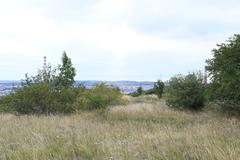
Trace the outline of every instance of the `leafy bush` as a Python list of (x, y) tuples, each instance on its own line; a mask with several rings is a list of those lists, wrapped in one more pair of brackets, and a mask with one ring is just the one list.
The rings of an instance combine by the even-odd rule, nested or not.
[(204, 90), (203, 76), (199, 73), (192, 73), (185, 76), (179, 75), (174, 77), (170, 79), (169, 83), (167, 101), (168, 106), (176, 108), (184, 108), (198, 110), (196, 109), (201, 109), (204, 105)]
[(145, 95), (150, 95), (155, 94), (155, 89), (153, 88), (146, 90), (144, 92)]
[(79, 93), (75, 103), (75, 107), (77, 110), (80, 109), (89, 110), (100, 109), (104, 109), (108, 106), (120, 104), (122, 103), (122, 95), (120, 91), (116, 88), (111, 88), (106, 86), (106, 85), (102, 83), (100, 84), (96, 84), (93, 88), (89, 89), (85, 89), (81, 92)]
[(103, 109), (103, 110), (107, 108), (107, 106), (121, 104), (122, 102), (122, 95), (120, 91), (114, 88), (110, 88), (103, 84), (99, 84), (90, 89), (87, 89), (82, 85), (77, 88), (69, 88), (58, 90), (51, 90), (48, 84), (44, 83), (36, 83), (16, 89), (15, 92), (0, 98), (0, 111), (4, 112), (8, 112), (24, 114), (43, 114), (66, 113), (71, 113), (80, 110), (88, 110)]
[(16, 112), (22, 114), (38, 114), (61, 113), (70, 113), (80, 109), (85, 109), (89, 110), (96, 109), (104, 109), (110, 105), (120, 104), (122, 95), (119, 88), (114, 88), (108, 87), (104, 84), (99, 84), (95, 85), (92, 89), (86, 89), (82, 83), (79, 87), (74, 87), (74, 82), (75, 70), (72, 66), (71, 59), (68, 58), (65, 51), (62, 58), (62, 65), (59, 65), (58, 69), (52, 69), (50, 65), (46, 65), (45, 62), (42, 70), (38, 70), (38, 75), (29, 77), (26, 74), (26, 79), (22, 82), (22, 86), (18, 88), (12, 93), (8, 95), (4, 96), (0, 98), (0, 111), (5, 112)]
[(227, 43), (218, 44), (216, 49), (213, 49), (212, 54), (213, 52), (213, 58), (208, 60), (207, 59), (207, 64), (206, 69), (209, 73), (211, 80), (211, 82), (209, 86), (209, 94), (210, 100), (219, 101), (222, 105), (220, 106), (224, 106), (225, 109), (229, 108), (229, 110), (235, 110), (235, 111), (240, 113), (240, 91), (239, 93), (240, 87), (240, 66), (239, 68), (240, 60), (240, 34), (238, 34), (228, 39)]
[(0, 112), (14, 112), (14, 109), (11, 104), (12, 104), (12, 100), (14, 99), (14, 95), (15, 94), (11, 93), (4, 96), (1, 96), (0, 99)]
[(162, 96), (165, 84), (163, 84), (165, 83), (159, 80), (158, 81), (154, 83), (154, 89), (153, 89), (155, 94), (157, 95), (159, 99), (163, 97)]
[(9, 95), (2, 97), (0, 101), (1, 103), (2, 108), (3, 108), (7, 111), (16, 112), (22, 114), (27, 114), (56, 113), (67, 113), (72, 112), (75, 110), (72, 106), (73, 102), (74, 102), (77, 95), (77, 93), (72, 89), (66, 89), (59, 91), (53, 91), (49, 89), (49, 85), (45, 83), (37, 83), (35, 84), (31, 84), (31, 85), (16, 89), (15, 92)]
[(158, 96), (159, 100), (162, 96), (165, 84), (162, 81), (158, 80), (158, 81), (154, 83), (154, 88), (149, 89), (147, 90), (143, 90), (143, 88), (142, 87), (138, 87), (137, 90), (137, 91), (127, 94), (133, 97), (137, 97), (143, 95), (150, 95), (154, 94)]

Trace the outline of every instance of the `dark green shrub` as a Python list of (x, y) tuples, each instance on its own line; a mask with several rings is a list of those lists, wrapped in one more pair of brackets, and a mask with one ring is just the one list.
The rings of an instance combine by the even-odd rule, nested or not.
[(145, 91), (144, 92), (145, 95), (150, 95), (155, 94), (155, 92), (154, 88), (150, 88), (152, 89), (149, 89)]
[(9, 112), (13, 113), (14, 112), (14, 108), (12, 107), (13, 106), (9, 104), (11, 104), (14, 97), (14, 94), (11, 93), (4, 96), (1, 96), (0, 99), (0, 112)]
[(142, 95), (146, 93), (145, 92), (142, 87), (138, 87), (136, 91), (128, 94), (129, 95), (133, 97), (137, 97)]
[(102, 95), (94, 95), (90, 97), (88, 98), (90, 98), (91, 106), (92, 109), (96, 109), (105, 108), (107, 104), (106, 101)]
[(137, 91), (137, 93), (139, 96), (143, 94), (143, 88), (142, 87), (138, 87), (136, 93)]
[(49, 91), (48, 85), (43, 83), (37, 83), (39, 84), (34, 84), (17, 89), (13, 95), (13, 98), (11, 103), (10, 104), (11, 106), (16, 112), (24, 114), (35, 113), (42, 113), (49, 112), (49, 111), (51, 104), (52, 99), (51, 96), (52, 96), (50, 92)]
[(154, 89), (153, 89), (155, 94), (157, 95), (159, 99), (163, 97), (162, 96), (165, 84), (163, 84), (165, 83), (159, 80), (158, 81), (154, 83)]
[(206, 69), (208, 72), (211, 79), (211, 82), (208, 90), (209, 100), (217, 101), (220, 102), (221, 106), (226, 109), (233, 110), (230, 112), (239, 112), (240, 110), (240, 70), (239, 63), (240, 65), (240, 34), (237, 34), (232, 37), (225, 43), (219, 44), (218, 43), (217, 48), (212, 50), (213, 58), (208, 60), (207, 59), (207, 64)]
[(203, 76), (199, 73), (192, 73), (185, 76), (179, 75), (174, 77), (170, 79), (169, 83), (167, 101), (168, 106), (175, 108), (183, 108), (196, 110), (201, 109), (204, 105), (204, 93), (205, 87), (203, 81)]
[[(54, 91), (49, 89), (49, 85), (45, 83), (38, 83), (36, 84), (32, 84), (15, 90), (15, 92), (9, 95), (3, 97), (0, 101), (4, 102), (0, 104), (6, 109), (6, 110), (19, 113), (22, 114), (38, 114), (47, 113), (45, 114), (54, 113), (66, 113), (73, 112), (74, 110), (73, 104), (75, 101), (77, 94), (73, 89), (66, 89), (59, 91)], [(5, 107), (8, 106), (7, 108)]]

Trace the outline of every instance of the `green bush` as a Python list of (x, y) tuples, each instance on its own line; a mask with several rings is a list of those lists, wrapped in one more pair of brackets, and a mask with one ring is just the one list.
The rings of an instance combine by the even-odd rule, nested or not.
[(150, 89), (149, 89), (145, 91), (144, 92), (145, 95), (150, 95), (155, 94), (155, 90), (156, 89), (152, 88)]
[(74, 110), (72, 103), (73, 104), (75, 100), (77, 95), (76, 91), (73, 90), (75, 89), (66, 89), (59, 91), (54, 91), (49, 89), (49, 85), (45, 83), (35, 83), (37, 84), (33, 84), (16, 89), (14, 93), (5, 96), (1, 98), (0, 103), (1, 101), (2, 110), (20, 113), (21, 114), (27, 114), (58, 113), (67, 113), (75, 111)]
[(163, 97), (162, 96), (164, 90), (164, 86), (165, 86), (164, 82), (163, 82), (160, 80), (158, 80), (158, 81), (154, 83), (154, 92), (158, 97), (159, 99)]
[(77, 88), (69, 88), (58, 90), (52, 90), (50, 86), (46, 83), (38, 83), (32, 84), (17, 89), (12, 93), (8, 95), (4, 96), (0, 98), (0, 112), (9, 112), (23, 114), (45, 114), (66, 113), (70, 113), (75, 112), (79, 110), (93, 110), (98, 109), (105, 110), (108, 106), (120, 104), (122, 103), (122, 95), (120, 91), (114, 88), (110, 88), (103, 84), (99, 84), (90, 89), (86, 89), (85, 87), (81, 86)]
[(122, 95), (120, 91), (116, 88), (111, 88), (106, 86), (106, 85), (102, 83), (94, 86), (93, 88), (89, 89), (85, 89), (81, 92), (79, 93), (75, 103), (75, 107), (77, 110), (80, 109), (89, 110), (100, 109), (104, 109), (109, 106), (120, 104), (122, 103)]
[(142, 95), (146, 94), (142, 87), (140, 87), (142, 86), (138, 87), (136, 91), (128, 94), (129, 95), (133, 97), (138, 97)]
[(42, 70), (38, 70), (38, 74), (35, 76), (28, 77), (26, 73), (26, 79), (22, 82), (22, 86), (10, 94), (4, 96), (0, 98), (0, 112), (13, 112), (23, 114), (41, 114), (64, 113), (70, 113), (82, 109), (86, 109), (90, 110), (95, 109), (104, 109), (108, 106), (118, 104), (121, 102), (121, 97), (122, 95), (119, 88), (114, 88), (108, 87), (104, 84), (99, 84), (95, 85), (92, 89), (87, 89), (81, 83), (79, 87), (74, 87), (75, 68), (72, 66), (71, 59), (67, 57), (65, 51), (62, 58), (62, 64), (56, 69), (52, 69), (51, 65), (46, 65), (45, 62)]
[(205, 62), (207, 62), (206, 69), (208, 72), (211, 79), (211, 82), (209, 86), (208, 92), (209, 97), (208, 95), (209, 100), (216, 101), (225, 109), (223, 110), (228, 110), (232, 112), (236, 112), (236, 114), (240, 114), (240, 91), (239, 93), (240, 87), (240, 66), (239, 68), (240, 60), (240, 34), (237, 34), (232, 37), (225, 43), (218, 44), (216, 48), (212, 50), (213, 58), (210, 59)]
[(167, 101), (167, 105), (174, 108), (183, 108), (196, 110), (201, 109), (204, 105), (204, 95), (205, 87), (203, 81), (203, 76), (199, 73), (192, 73), (185, 76), (179, 75), (174, 77), (170, 79), (169, 83)]
[(14, 108), (12, 106), (12, 100), (14, 99), (14, 95), (15, 94), (11, 93), (4, 96), (1, 96), (0, 99), (0, 112), (8, 112), (12, 113), (14, 112)]

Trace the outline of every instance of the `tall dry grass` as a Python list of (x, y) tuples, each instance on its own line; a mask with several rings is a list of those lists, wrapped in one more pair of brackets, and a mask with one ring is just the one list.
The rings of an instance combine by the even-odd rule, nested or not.
[(65, 116), (64, 115), (46, 116), (17, 116), (4, 114), (0, 115), (0, 159), (19, 160), (26, 160), (31, 159), (35, 160), (60, 159), (64, 160), (77, 159), (93, 159), (102, 160), (106, 159), (126, 160), (153, 159), (184, 160), (191, 159), (213, 160), (211, 159), (228, 160), (238, 160), (240, 156), (240, 121), (235, 118), (228, 118), (209, 111), (199, 113), (183, 112), (171, 110), (166, 107), (164, 101), (159, 101), (154, 97), (149, 97), (131, 98), (127, 97), (129, 104), (125, 106), (119, 106), (109, 109), (106, 113), (90, 112), (83, 112), (78, 114)]

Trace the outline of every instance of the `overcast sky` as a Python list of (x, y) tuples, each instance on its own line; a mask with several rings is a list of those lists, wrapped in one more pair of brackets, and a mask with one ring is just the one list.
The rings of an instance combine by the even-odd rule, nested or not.
[(60, 62), (61, 55), (64, 49), (72, 59), (73, 63), (77, 70), (77, 75), (76, 79), (81, 80), (155, 80), (160, 78), (165, 80), (174, 75), (180, 73), (185, 74), (190, 71), (203, 70), (206, 59), (211, 57), (211, 50), (219, 43), (223, 42), (235, 33), (239, 33), (240, 25), (240, 0), (193, 0), (20, 0), (0, 0), (0, 54), (1, 58), (0, 67), (0, 80), (18, 80), (24, 78), (25, 73), (35, 74), (37, 68), (41, 68), (43, 62), (43, 57), (47, 56), (49, 62), (54, 66)]

